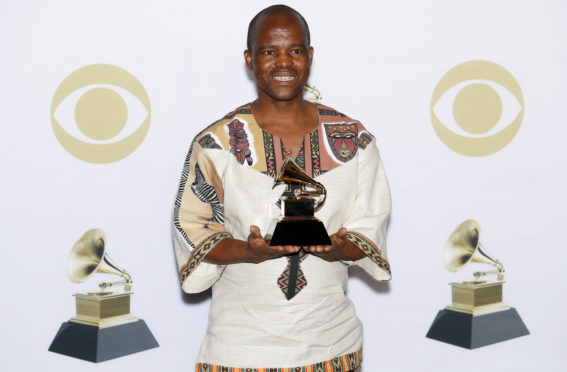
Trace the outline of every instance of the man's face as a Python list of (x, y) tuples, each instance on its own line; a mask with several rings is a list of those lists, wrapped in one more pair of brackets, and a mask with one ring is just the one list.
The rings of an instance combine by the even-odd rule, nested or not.
[(294, 99), (303, 94), (303, 88), (308, 79), (313, 55), (313, 48), (309, 47), (304, 29), (301, 23), (293, 14), (281, 13), (266, 16), (259, 20), (255, 28), (252, 39), (252, 50), (245, 50), (245, 60), (249, 70), (254, 71), (260, 97), (264, 95), (278, 101), (285, 101)]

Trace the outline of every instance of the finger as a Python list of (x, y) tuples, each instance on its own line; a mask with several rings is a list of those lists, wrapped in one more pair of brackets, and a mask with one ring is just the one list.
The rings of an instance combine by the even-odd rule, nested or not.
[(343, 227), (342, 228), (341, 227), (337, 233), (337, 236), (342, 239), (344, 239), (346, 237), (347, 229)]
[(302, 248), (298, 246), (287, 245), (285, 246), (270, 246), (270, 248), (282, 253), (295, 253), (297, 252)]
[(255, 236), (260, 237), (261, 237), (260, 229), (255, 225), (251, 225), (250, 228), (250, 233)]
[(333, 250), (334, 248), (334, 246), (332, 245), (326, 245), (322, 246), (322, 252), (329, 252)]
[(328, 246), (318, 245), (313, 247), (315, 252), (320, 253), (326, 251), (326, 247)]
[(337, 245), (341, 244), (344, 238), (342, 238), (336, 233), (337, 234), (333, 234), (331, 237), (330, 236), (332, 245)]
[(341, 249), (343, 247), (347, 244), (347, 241), (345, 237), (339, 237), (338, 234), (332, 240), (332, 242), (333, 248), (337, 249)]
[(286, 251), (290, 253), (294, 253), (298, 252), (301, 248), (300, 246), (286, 245), (288, 246), (285, 246)]

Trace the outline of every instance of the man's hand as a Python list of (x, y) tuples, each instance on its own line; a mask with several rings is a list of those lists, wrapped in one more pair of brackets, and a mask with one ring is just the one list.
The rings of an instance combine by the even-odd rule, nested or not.
[(298, 252), (302, 247), (289, 245), (283, 246), (270, 246), (266, 240), (261, 235), (260, 229), (254, 225), (250, 225), (250, 233), (247, 240), (247, 249), (256, 259), (252, 261), (255, 263), (259, 263), (269, 259), (277, 258), (282, 256)]
[(330, 238), (332, 245), (325, 245), (309, 246), (303, 247), (303, 251), (310, 253), (330, 262), (342, 260), (349, 261), (357, 260), (365, 257), (364, 252), (346, 238), (347, 229), (343, 227), (339, 229), (339, 231), (331, 235)]
[[(299, 252), (302, 247), (289, 245), (283, 246), (270, 246), (268, 242), (262, 236), (260, 230), (257, 226), (253, 225), (250, 228), (250, 233), (246, 241), (234, 239), (225, 239), (218, 243), (216, 247), (205, 256), (204, 261), (213, 264), (254, 263), (259, 263), (268, 260)], [(341, 228), (338, 232), (329, 236), (333, 245), (323, 246), (307, 246), (302, 248), (306, 253), (310, 253), (330, 262), (339, 260), (352, 261), (365, 257), (364, 252), (346, 238), (347, 229)]]

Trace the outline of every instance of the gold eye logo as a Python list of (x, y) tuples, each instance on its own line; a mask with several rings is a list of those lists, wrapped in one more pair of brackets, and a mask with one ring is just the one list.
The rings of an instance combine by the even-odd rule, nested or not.
[(61, 145), (72, 155), (85, 162), (101, 164), (114, 162), (124, 158), (136, 150), (148, 133), (150, 122), (150, 105), (148, 95), (139, 81), (127, 71), (117, 66), (102, 64), (96, 64), (83, 67), (70, 74), (58, 87), (53, 97), (51, 105), (51, 120), (53, 132)]
[(463, 63), (453, 68), (443, 76), (434, 90), (431, 102), (431, 119), (436, 134), (447, 147), (460, 154), (470, 156), (487, 156), (499, 151), (511, 142), (518, 132), (522, 122), (524, 111), (524, 102), (521, 88), (513, 76), (504, 68), (492, 62), (477, 60)]

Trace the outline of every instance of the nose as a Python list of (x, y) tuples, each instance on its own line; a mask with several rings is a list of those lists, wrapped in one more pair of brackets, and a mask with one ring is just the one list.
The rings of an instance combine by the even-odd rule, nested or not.
[(288, 53), (283, 53), (279, 54), (277, 59), (276, 62), (276, 66), (279, 68), (288, 68), (291, 64), (291, 59), (289, 55), (286, 54)]

